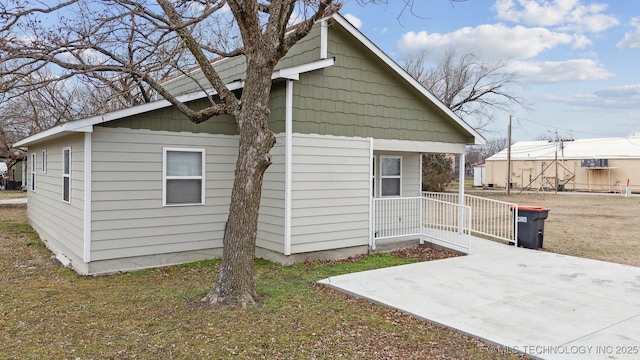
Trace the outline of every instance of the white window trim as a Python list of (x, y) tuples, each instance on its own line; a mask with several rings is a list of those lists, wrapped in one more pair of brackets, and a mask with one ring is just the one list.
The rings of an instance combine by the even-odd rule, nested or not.
[[(206, 170), (206, 154), (204, 148), (183, 148), (163, 147), (162, 177), (162, 206), (165, 207), (190, 206), (199, 205), (205, 205), (205, 192), (206, 176), (205, 178)], [(201, 203), (168, 204), (166, 201), (167, 181), (173, 179), (201, 179)], [(202, 171), (201, 176), (167, 176), (166, 172), (167, 168), (167, 152), (200, 152), (202, 159)]]
[(43, 150), (42, 151), (42, 170), (41, 168), (42, 173), (47, 173), (47, 150), (45, 149)]
[[(380, 197), (398, 197), (402, 196), (402, 156), (388, 155), (380, 155), (380, 164), (379, 173), (380, 171), (379, 191)], [(399, 175), (383, 175), (383, 162), (385, 158), (399, 159), (400, 163), (400, 168)], [(384, 179), (399, 179), (399, 195), (383, 195), (382, 191)]]
[(36, 173), (37, 157), (36, 153), (32, 153), (31, 156), (31, 169), (30, 174), (31, 172), (30, 181), (30, 189), (32, 192), (36, 192)]
[[(62, 165), (61, 169), (62, 177), (62, 188), (61, 197), (63, 203), (71, 203), (72, 196), (71, 194), (72, 186), (71, 182), (72, 162), (72, 155), (71, 146), (66, 146), (68, 147), (63, 147), (61, 155), (62, 156), (61, 161)], [(67, 150), (69, 154), (68, 174), (64, 172), (64, 165), (65, 159), (64, 155)], [(68, 197), (69, 195), (68, 201), (64, 199), (65, 184), (64, 179), (68, 177)]]

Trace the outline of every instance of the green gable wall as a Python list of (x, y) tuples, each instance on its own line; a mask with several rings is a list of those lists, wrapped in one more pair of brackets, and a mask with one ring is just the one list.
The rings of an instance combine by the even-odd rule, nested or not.
[(334, 66), (306, 74), (302, 74), (299, 81), (294, 83), (294, 132), (311, 134), (351, 136), (420, 141), (431, 141), (455, 143), (472, 143), (474, 138), (470, 135), (404, 80), (337, 24), (333, 23), (329, 29), (329, 41), (328, 48), (329, 56), (335, 56), (336, 62)]
[[(328, 55), (335, 58), (335, 65), (300, 75), (300, 80), (294, 81), (293, 126), (294, 133), (362, 137), (371, 137), (379, 139), (390, 139), (455, 143), (474, 143), (474, 137), (453, 120), (362, 44), (337, 23), (331, 20), (328, 30)], [(217, 116), (201, 124), (194, 124), (173, 107), (114, 121), (103, 126), (112, 127), (126, 127), (134, 129), (165, 130), (232, 135), (237, 134), (235, 120), (229, 116)], [(320, 27), (316, 26), (309, 35), (293, 47), (279, 63), (277, 68), (285, 68), (320, 60)], [(285, 132), (285, 79), (276, 79), (272, 87), (270, 106), (269, 128), (276, 133)], [(244, 58), (238, 57), (218, 62), (214, 65), (226, 81), (241, 79), (245, 68)], [(174, 87), (182, 93), (196, 90), (190, 78), (175, 79)], [(188, 104), (196, 110), (207, 105), (207, 100), (198, 100)], [(196, 73), (194, 78), (202, 80), (201, 73)]]
[[(231, 135), (237, 135), (237, 126), (234, 118), (229, 115), (222, 115), (216, 116), (200, 124), (196, 124), (188, 120), (187, 117), (174, 107), (168, 107), (149, 112), (131, 116), (124, 118), (101, 124), (103, 127), (116, 128), (120, 127), (125, 128), (154, 130), (159, 131), (186, 132)], [(276, 133), (284, 132), (285, 126), (285, 83), (282, 81), (273, 83), (270, 105), (271, 111), (269, 118), (269, 128)], [(210, 104), (207, 99), (199, 99), (186, 104), (195, 110), (202, 109)]]
[[(286, 68), (315, 61), (320, 58), (320, 27), (316, 26), (306, 37), (294, 45), (285, 56), (277, 65), (275, 70)], [(175, 95), (179, 95), (194, 92), (203, 89), (210, 89), (211, 86), (200, 70), (195, 70), (190, 73), (190, 77), (183, 76), (167, 81), (164, 85), (167, 90)], [(245, 76), (246, 62), (244, 56), (238, 56), (233, 58), (223, 59), (213, 63), (213, 66), (225, 83), (229, 83), (238, 80), (243, 80)]]

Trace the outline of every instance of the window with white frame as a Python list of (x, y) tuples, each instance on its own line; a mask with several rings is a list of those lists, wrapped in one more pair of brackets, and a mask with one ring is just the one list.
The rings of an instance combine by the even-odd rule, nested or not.
[(71, 147), (64, 147), (62, 153), (62, 201), (70, 204), (71, 184)]
[(46, 173), (47, 171), (47, 152), (45, 148), (43, 151), (42, 149), (42, 168), (41, 166), (42, 173)]
[(195, 205), (204, 204), (205, 190), (204, 192), (205, 182), (204, 176), (205, 172), (205, 149), (175, 148), (163, 148), (163, 206), (178, 205)]
[(381, 196), (401, 196), (401, 157), (397, 156), (381, 156), (380, 160), (381, 164), (380, 178)]
[(30, 187), (31, 191), (35, 192), (36, 190), (36, 165), (37, 157), (35, 153), (31, 153), (31, 170)]

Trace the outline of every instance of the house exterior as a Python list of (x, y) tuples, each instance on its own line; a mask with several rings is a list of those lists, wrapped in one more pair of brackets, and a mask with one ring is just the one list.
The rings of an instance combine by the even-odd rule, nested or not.
[[(631, 192), (640, 192), (640, 135), (634, 133), (628, 137), (565, 140), (556, 142), (544, 141), (530, 141), (515, 143), (511, 148), (511, 179), (512, 187), (536, 190), (546, 190), (626, 193), (628, 187)], [(483, 185), (487, 187), (506, 187), (506, 166), (507, 150), (504, 150), (486, 159), (486, 177)]]
[[(347, 256), (367, 252), (372, 242), (373, 197), (421, 196), (421, 154), (434, 152), (464, 155), (466, 144), (481, 143), (482, 137), (423, 88), (339, 14), (320, 22), (307, 37), (293, 47), (273, 74), (269, 124), (278, 141), (271, 152), (273, 163), (265, 174), (260, 210), (256, 256), (286, 263), (314, 258)], [(239, 142), (233, 118), (221, 115), (201, 124), (193, 124), (167, 102), (162, 100), (68, 123), (18, 142), (15, 146), (28, 148), (30, 163), (36, 165), (28, 170), (28, 214), (30, 223), (58, 258), (82, 274), (98, 274), (175, 264), (220, 256)], [(201, 75), (197, 70), (188, 76), (170, 80), (164, 85), (192, 107), (204, 106), (206, 93), (195, 91)], [(243, 58), (223, 59), (213, 63), (232, 91), (242, 90)]]

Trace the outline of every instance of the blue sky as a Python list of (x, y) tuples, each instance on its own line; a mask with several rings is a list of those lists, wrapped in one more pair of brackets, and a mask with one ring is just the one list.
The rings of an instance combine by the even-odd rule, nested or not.
[(510, 61), (510, 66), (521, 75), (520, 82), (525, 85), (525, 89), (513, 88), (515, 94), (526, 99), (531, 110), (514, 107), (511, 112), (495, 112), (491, 133), (486, 133), (487, 138), (506, 137), (509, 114), (514, 116), (513, 140), (518, 141), (531, 140), (541, 135), (580, 138), (625, 137), (634, 132), (640, 132), (640, 0), (585, 1), (581, 0), (469, 0), (465, 1), (433, 0), (416, 0), (412, 12), (406, 9), (402, 12), (403, 0), (389, 0), (387, 5), (361, 5), (355, 0), (346, 0), (341, 13), (372, 41), (399, 63), (409, 54), (425, 50), (435, 58), (451, 47), (461, 51), (472, 51), (487, 59), (495, 58)]

